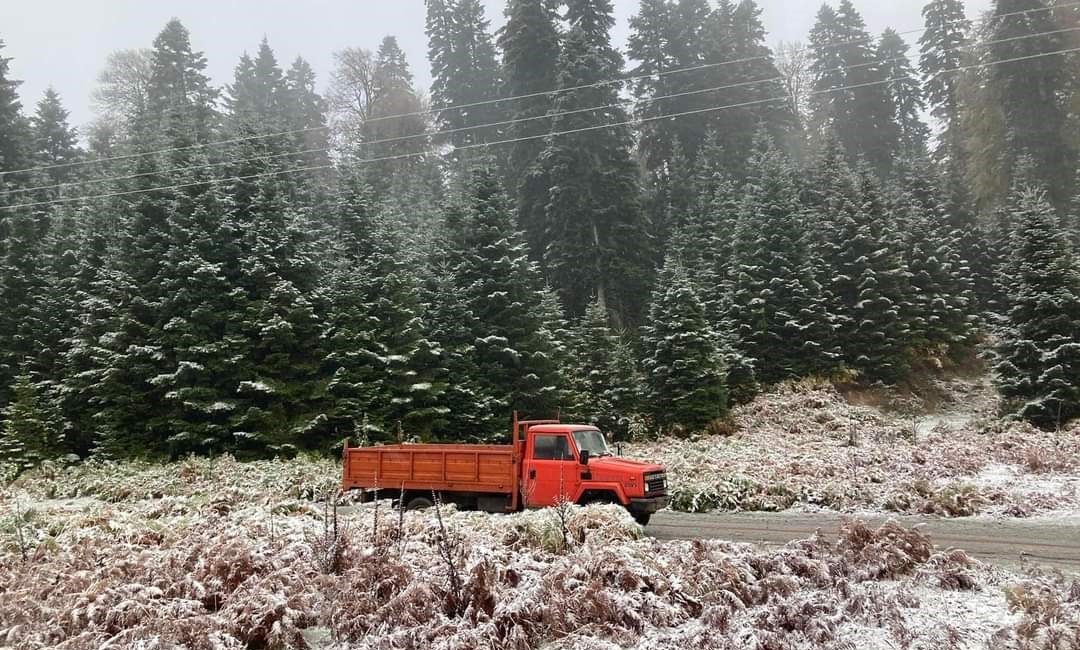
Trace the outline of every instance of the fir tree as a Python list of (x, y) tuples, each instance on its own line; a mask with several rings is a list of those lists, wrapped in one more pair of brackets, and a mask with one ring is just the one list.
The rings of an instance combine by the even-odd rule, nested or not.
[(514, 123), (507, 127), (507, 139), (521, 140), (510, 145), (507, 167), (508, 188), (516, 200), (518, 225), (524, 231), (533, 255), (538, 256), (543, 252), (544, 214), (548, 185), (540, 169), (536, 169), (539, 157), (546, 145), (540, 137), (549, 131), (549, 121), (538, 118), (548, 113), (552, 105), (550, 90), (556, 86), (556, 66), (559, 56), (559, 37), (555, 24), (555, 16), (548, 0), (509, 0), (506, 9), (506, 23), (499, 34), (498, 45), (502, 52), (502, 95), (509, 97), (528, 96), (515, 100), (509, 107)]
[(963, 64), (963, 48), (968, 40), (967, 34), (971, 26), (966, 17), (963, 0), (930, 0), (922, 10), (926, 27), (920, 39), (920, 70), (925, 78), (924, 91), (933, 116), (942, 125), (934, 149), (935, 160), (946, 161), (951, 172), (958, 177), (962, 177), (963, 147), (959, 85), (960, 75), (959, 69)]
[(493, 397), (485, 428), (489, 432), (501, 430), (511, 409), (538, 414), (555, 412), (560, 397), (562, 380), (555, 362), (557, 351), (549, 326), (536, 317), (536, 311), (544, 300), (543, 286), (537, 268), (528, 258), (527, 250), (514, 230), (507, 202), (492, 172), (477, 169), (467, 190), (460, 216), (455, 216), (449, 224), (451, 240), (459, 244), (449, 255), (454, 286), (464, 299), (464, 309), (476, 326), (472, 333), (473, 356), (485, 394)]
[(1044, 192), (1030, 188), (1023, 188), (1013, 194), (1011, 205), (1011, 218), (1016, 225), (1006, 275), (1011, 302), (1007, 327), (998, 348), (1000, 360), (996, 367), (1000, 389), (1008, 408), (1027, 420), (1046, 428), (1060, 426), (1080, 414), (1080, 269), (1071, 243), (1063, 235), (1055, 211)]
[(68, 111), (62, 106), (59, 96), (51, 86), (46, 91), (44, 96), (38, 104), (35, 115), (30, 119), (33, 141), (33, 156), (37, 164), (56, 168), (46, 170), (46, 175), (51, 184), (63, 183), (72, 177), (73, 169), (68, 165), (77, 159), (79, 152), (77, 131), (68, 124)]
[(904, 233), (905, 255), (909, 269), (911, 290), (910, 315), (913, 345), (918, 350), (935, 358), (956, 357), (958, 352), (968, 349), (973, 328), (974, 298), (970, 266), (962, 254), (961, 233), (954, 229), (945, 213), (947, 205), (935, 183), (930, 162), (923, 157), (898, 162), (899, 195), (896, 199), (896, 219)]
[(630, 413), (619, 413), (615, 403), (632, 388), (633, 375), (615, 375), (617, 369), (625, 372), (625, 368), (617, 368), (612, 364), (619, 354), (620, 339), (610, 328), (608, 315), (599, 301), (593, 301), (589, 305), (576, 331), (572, 376), (577, 384), (578, 403), (573, 410), (576, 417), (598, 426), (603, 430), (626, 434), (620, 422)]
[(885, 78), (862, 17), (849, 0), (841, 0), (836, 11), (824, 4), (810, 35), (815, 96), (811, 100), (816, 128), (823, 134), (832, 134), (840, 140), (848, 156), (853, 160), (863, 156), (880, 174), (888, 171), (899, 146), (899, 128), (895, 121), (896, 110), (884, 83)]
[(40, 223), (32, 216), (19, 211), (8, 213), (4, 223), (7, 237), (4, 241), (5, 254), (0, 261), (0, 340), (4, 344), (0, 352), (0, 405), (8, 404), (10, 384), (21, 367), (35, 372), (41, 369), (40, 363), (44, 337), (47, 330), (46, 297), (48, 291), (47, 278), (47, 262), (44, 257)]
[(12, 389), (13, 398), (0, 414), (3, 421), (0, 430), (0, 459), (17, 464), (23, 468), (34, 467), (43, 461), (59, 456), (63, 450), (61, 431), (62, 426), (59, 415), (41, 395), (37, 386), (30, 375), (24, 372), (17, 375)]
[(829, 373), (837, 364), (837, 355), (831, 348), (833, 339), (832, 324), (811, 267), (804, 221), (807, 216), (799, 201), (797, 184), (791, 163), (771, 145), (765, 145), (750, 162), (752, 173), (746, 189), (734, 243), (730, 321), (737, 336), (739, 349), (756, 361), (757, 378), (766, 382), (776, 382), (787, 378)]
[(494, 127), (476, 129), (471, 127), (493, 123), (502, 119), (494, 104), (475, 104), (496, 99), (500, 84), (495, 48), (489, 31), (489, 21), (485, 18), (483, 4), (478, 0), (427, 0), (427, 33), (429, 40), (429, 59), (432, 69), (432, 99), (434, 104), (442, 108), (437, 115), (440, 128), (457, 130), (448, 137), (455, 148), (498, 139), (498, 130)]
[(993, 14), (988, 20), (990, 62), (1002, 62), (989, 67), (990, 82), (999, 90), (1007, 141), (1005, 169), (1015, 166), (1015, 161), (1021, 156), (1028, 156), (1034, 165), (1035, 178), (1047, 187), (1051, 201), (1060, 210), (1071, 197), (1070, 188), (1075, 168), (1076, 152), (1070, 150), (1065, 137), (1065, 113), (1061, 98), (1072, 72), (1068, 67), (1069, 59), (1062, 56), (1037, 56), (1066, 49), (1062, 34), (1043, 0), (996, 0)]
[(894, 108), (893, 121), (899, 129), (899, 138), (900, 150), (912, 156), (920, 155), (927, 150), (929, 131), (921, 116), (926, 109), (926, 105), (918, 76), (908, 57), (908, 46), (898, 32), (892, 29), (886, 29), (882, 35), (877, 46), (876, 55), (882, 78), (889, 81), (886, 86), (891, 104)]
[(866, 379), (893, 382), (905, 377), (908, 367), (909, 329), (907, 319), (910, 312), (907, 273), (895, 232), (888, 227), (883, 198), (869, 170), (853, 173), (843, 160), (837, 144), (832, 144), (819, 163), (813, 183), (815, 195), (810, 202), (816, 212), (815, 254), (820, 258), (824, 286), (829, 298), (829, 312), (835, 319), (836, 344), (840, 349), (845, 365)]
[(374, 211), (369, 192), (361, 185), (349, 181), (343, 189), (333, 265), (327, 281), (327, 297), (331, 303), (325, 336), (328, 348), (326, 364), (331, 377), (327, 391), (332, 401), (330, 423), (347, 431), (366, 422), (370, 429), (361, 433), (368, 438), (390, 439), (397, 430), (428, 440), (444, 414), (439, 402), (447, 380), (441, 373), (439, 348), (427, 337), (418, 279), (411, 273), (397, 235)]
[[(626, 127), (587, 130), (568, 135), (552, 136), (543, 155), (544, 171), (549, 187), (543, 244), (544, 269), (571, 316), (581, 315), (592, 296), (596, 296), (618, 319), (633, 323), (641, 314), (643, 293), (649, 282), (650, 270), (649, 240), (639, 200), (636, 166), (630, 156), (631, 136)], [(618, 88), (613, 84), (588, 86), (598, 81), (607, 81), (618, 76), (622, 63), (620, 54), (610, 45), (609, 30), (614, 21), (609, 0), (576, 0), (568, 5), (567, 15), (571, 28), (565, 39), (559, 66), (559, 87), (579, 89), (560, 93), (556, 102), (557, 111), (575, 111), (580, 108), (618, 104)], [(553, 130), (590, 129), (598, 124), (626, 121), (625, 113), (616, 107), (600, 111), (577, 112), (554, 119)]]
[(144, 119), (140, 129), (139, 139), (152, 146), (161, 143), (161, 137), (176, 147), (180, 143), (191, 144), (209, 141), (217, 119), (214, 105), (218, 94), (205, 73), (206, 61), (204, 54), (191, 48), (189, 31), (176, 19), (171, 19), (154, 41), (151, 57), (150, 76), (147, 92), (149, 116), (157, 120), (156, 125)]
[(704, 308), (694, 291), (685, 271), (676, 259), (668, 258), (660, 274), (649, 310), (649, 324), (644, 328), (642, 343), (645, 353), (644, 368), (647, 384), (647, 393), (653, 417), (663, 430), (692, 432), (701, 430), (711, 422), (724, 416), (727, 411), (727, 393), (721, 354), (716, 345), (716, 337), (707, 323)]
[[(8, 171), (20, 169), (26, 166), (31, 139), (26, 118), (22, 114), (22, 108), (16, 88), (23, 82), (8, 78), (11, 58), (0, 56), (0, 171)], [(0, 187), (13, 181), (11, 176), (0, 177)], [(0, 39), (0, 51), (5, 46)]]

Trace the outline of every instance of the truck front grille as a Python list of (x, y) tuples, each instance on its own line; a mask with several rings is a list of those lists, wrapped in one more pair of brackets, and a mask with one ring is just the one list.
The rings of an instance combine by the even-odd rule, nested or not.
[(646, 492), (649, 495), (665, 494), (666, 490), (666, 473), (656, 473), (647, 475), (644, 477)]

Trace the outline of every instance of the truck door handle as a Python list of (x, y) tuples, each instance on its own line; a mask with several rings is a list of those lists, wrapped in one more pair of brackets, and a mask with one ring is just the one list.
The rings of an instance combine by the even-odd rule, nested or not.
[(537, 478), (536, 477), (536, 470), (534, 469), (530, 469), (528, 474), (528, 478), (533, 479)]

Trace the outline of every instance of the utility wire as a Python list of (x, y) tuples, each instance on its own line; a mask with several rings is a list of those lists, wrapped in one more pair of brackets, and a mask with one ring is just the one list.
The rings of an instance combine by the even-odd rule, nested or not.
[[(782, 75), (765, 79), (751, 80), (702, 89), (697, 89), (640, 99), (627, 99), (614, 103), (488, 123), (366, 141), (359, 144), (368, 146), (419, 139), (436, 138), (460, 132), (505, 126), (541, 119), (553, 119), (564, 116), (608, 109), (643, 105), (670, 99), (774, 82), (783, 81)], [(68, 187), (81, 187), (86, 185), (164, 175), (180, 172), (288, 157), (330, 152), (335, 149), (331, 147), (321, 147), (205, 163), (119, 176), (96, 178), (41, 186), (23, 187), (0, 191), (0, 196), (33, 192)], [(1072, 27), (964, 45), (943, 50), (947, 52), (973, 49), (1008, 42), (1067, 32), (1080, 31), (1080, 27)], [(833, 68), (828, 72), (846, 71), (902, 60), (909, 60), (906, 54), (882, 60), (876, 60)]]
[[(434, 107), (423, 110), (369, 118), (366, 123), (415, 116), (436, 114), (442, 112), (570, 92), (589, 88), (620, 84), (633, 81), (712, 68), (727, 65), (772, 59), (771, 54), (728, 60), (623, 77), (574, 86), (450, 106)], [(0, 172), (0, 177), (13, 174), (84, 165), (208, 147), (317, 131), (328, 130), (329, 126), (312, 127), (183, 146), (59, 164), (40, 166)], [(1051, 11), (1080, 5), (1080, 0), (1051, 7), (1039, 7), (991, 16), (996, 19), (1042, 11)], [(876, 41), (875, 35), (866, 38), (828, 44), (827, 49)], [(904, 35), (922, 32), (927, 28), (917, 28), (897, 33)], [(945, 23), (952, 24), (967, 22), (966, 18)], [(809, 48), (802, 48), (796, 52), (805, 53)]]
[[(9, 210), (138, 194), (142, 193), (253, 179), (301, 172), (335, 168), (334, 163), (279, 170), (274, 171), (156, 187), (86, 196), (80, 196), (2, 206), (0, 208)], [(591, 131), (601, 129), (625, 126), (654, 121), (672, 119), (685, 116), (788, 100), (788, 96), (782, 96), (725, 105), (619, 122), (587, 126), (574, 129), (462, 146), (458, 150), (479, 148)], [(984, 63), (973, 64), (940, 71), (938, 75), (972, 69), (982, 68), (1080, 51), (1078, 47)], [(807, 94), (812, 96), (847, 90), (869, 87), (906, 80), (914, 80), (918, 77), (907, 76), (818, 90)], [(439, 153), (435, 150), (351, 161), (355, 165), (408, 158)]]

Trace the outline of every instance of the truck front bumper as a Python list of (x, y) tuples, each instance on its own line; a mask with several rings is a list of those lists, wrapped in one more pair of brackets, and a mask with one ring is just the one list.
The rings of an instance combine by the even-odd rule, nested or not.
[(650, 514), (658, 511), (666, 507), (670, 501), (668, 495), (660, 495), (660, 496), (641, 498), (631, 498), (627, 509), (634, 514)]

